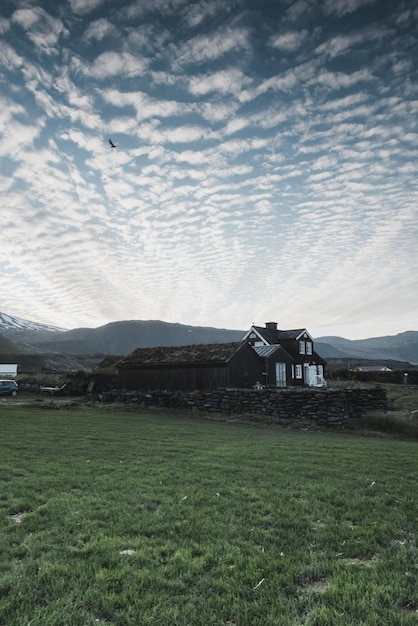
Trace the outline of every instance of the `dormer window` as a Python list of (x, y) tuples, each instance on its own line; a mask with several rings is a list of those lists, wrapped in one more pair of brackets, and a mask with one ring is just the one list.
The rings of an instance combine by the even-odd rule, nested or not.
[(299, 354), (305, 354), (305, 342), (303, 341), (299, 341)]
[(306, 343), (306, 354), (308, 355), (312, 355), (312, 342), (308, 341)]

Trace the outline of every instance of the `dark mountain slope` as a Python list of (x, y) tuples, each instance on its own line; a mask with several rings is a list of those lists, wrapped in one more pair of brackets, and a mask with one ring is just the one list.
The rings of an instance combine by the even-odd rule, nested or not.
[(414, 364), (418, 364), (418, 331), (407, 331), (393, 336), (386, 336), (360, 340), (350, 340), (340, 337), (328, 336), (324, 337), (320, 337), (315, 340), (315, 349), (324, 358), (338, 358), (375, 359), (402, 361)]
[[(4, 361), (4, 355), (37, 353), (41, 355), (47, 353), (58, 355), (116, 354), (125, 355), (140, 347), (176, 346), (196, 344), (227, 343), (241, 340), (246, 331), (202, 327), (157, 321), (146, 321), (136, 320), (115, 322), (96, 328), (80, 328), (67, 331), (56, 327), (44, 325), (8, 315), (0, 312), (0, 338), (12, 343), (9, 348), (0, 346), (0, 359)], [(329, 336), (315, 338), (315, 351), (325, 359), (390, 360), (418, 364), (418, 331), (408, 331), (395, 335), (359, 340), (349, 340), (341, 337)]]
[(22, 352), (22, 347), (6, 338), (2, 335), (0, 335), (0, 358), (1, 362), (5, 360), (1, 355), (11, 355), (18, 354)]
[(37, 348), (50, 352), (61, 352), (69, 354), (103, 353), (126, 354), (140, 347), (150, 347), (201, 344), (212, 343), (221, 343), (241, 340), (245, 331), (221, 329), (206, 327), (197, 327), (159, 321), (134, 321), (116, 322), (93, 329), (87, 328), (76, 329), (56, 335), (49, 340), (35, 343)]

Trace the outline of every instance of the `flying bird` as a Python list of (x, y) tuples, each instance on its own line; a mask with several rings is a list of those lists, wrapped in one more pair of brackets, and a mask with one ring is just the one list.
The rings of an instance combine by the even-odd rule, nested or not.
[(116, 146), (111, 139), (109, 139), (109, 143), (111, 147), (112, 148), (116, 148)]

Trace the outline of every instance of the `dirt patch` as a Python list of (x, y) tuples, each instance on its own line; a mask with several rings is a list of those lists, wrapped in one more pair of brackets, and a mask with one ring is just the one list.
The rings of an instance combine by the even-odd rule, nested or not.
[(28, 513), (28, 512), (23, 511), (25, 512), (20, 512), (9, 516), (11, 520), (12, 520), (16, 523), (21, 523)]

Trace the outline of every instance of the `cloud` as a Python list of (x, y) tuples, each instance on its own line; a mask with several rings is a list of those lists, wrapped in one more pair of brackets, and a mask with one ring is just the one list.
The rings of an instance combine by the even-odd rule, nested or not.
[[(28, 302), (38, 318), (64, 326), (97, 325), (118, 319), (161, 319), (204, 325), (246, 328), (253, 320), (278, 319), (281, 326), (307, 325), (310, 330), (345, 328), (344, 334), (373, 334), (378, 317), (386, 332), (402, 328), (416, 308), (417, 278), (410, 268), (417, 264), (416, 233), (418, 197), (416, 188), (417, 132), (416, 80), (412, 52), (416, 39), (409, 2), (375, 16), (373, 6), (356, 2), (326, 2), (326, 17), (314, 0), (264, 6), (241, 0), (229, 3), (143, 0), (125, 3), (64, 3), (55, 17), (27, 2), (10, 16), (2, 9), (0, 125), (0, 188), (3, 196), (0, 259), (2, 270), (2, 306), (13, 314), (28, 317)], [(108, 143), (109, 135), (119, 146), (112, 151)]]
[(238, 103), (227, 101), (221, 101), (219, 102), (207, 102), (199, 103), (196, 108), (204, 119), (212, 123), (216, 123), (224, 121), (230, 118), (235, 114), (239, 107)]
[(115, 27), (108, 19), (104, 18), (100, 18), (89, 24), (84, 33), (85, 38), (90, 41), (102, 41), (106, 37), (110, 35), (116, 35), (117, 31)]
[(351, 107), (355, 107), (358, 105), (363, 103), (369, 99), (366, 93), (361, 92), (347, 95), (342, 97), (335, 97), (327, 102), (323, 103), (321, 107), (323, 111), (340, 111), (343, 109), (348, 109)]
[(25, 110), (23, 106), (8, 99), (0, 96), (0, 127), (2, 133), (6, 132), (8, 125), (13, 118), (24, 113)]
[(155, 14), (165, 16), (163, 17), (171, 16), (180, 12), (182, 8), (187, 6), (189, 0), (135, 0), (125, 7), (119, 10), (120, 17), (122, 17), (127, 21)]
[(84, 15), (96, 9), (100, 6), (106, 2), (106, 0), (69, 0), (70, 6), (73, 12), (77, 14)]
[(287, 10), (285, 16), (290, 22), (298, 21), (302, 16), (311, 14), (312, 4), (309, 0), (297, 0), (293, 2)]
[(12, 119), (14, 113), (16, 115), (16, 109), (13, 111), (8, 111), (9, 122), (3, 127), (2, 140), (0, 143), (0, 156), (7, 156), (13, 159), (18, 158), (21, 153), (22, 149), (32, 145), (35, 138), (39, 136), (40, 132), (38, 127), (31, 125), (26, 125)]
[(83, 92), (70, 78), (67, 72), (64, 72), (54, 80), (54, 86), (66, 99), (69, 105), (71, 105), (73, 111), (76, 108), (83, 110), (87, 110), (91, 111), (93, 108), (93, 99), (91, 95)]
[(227, 14), (232, 12), (240, 4), (235, 0), (230, 0), (227, 4), (222, 0), (214, 0), (210, 1), (201, 1), (187, 6), (187, 10), (185, 12), (185, 18), (189, 27), (194, 28), (201, 25), (209, 18), (213, 18), (218, 16), (221, 14)]
[(173, 143), (188, 143), (193, 142), (200, 141), (208, 136), (207, 130), (205, 128), (198, 126), (192, 126), (190, 125), (176, 128), (166, 134), (166, 140)]
[(0, 34), (5, 34), (10, 28), (10, 22), (8, 19), (0, 18)]
[(10, 71), (23, 65), (24, 61), (23, 57), (17, 53), (17, 51), (11, 46), (5, 42), (0, 42), (0, 63), (6, 70)]
[(144, 92), (139, 91), (135, 92), (123, 92), (113, 89), (105, 89), (101, 94), (104, 101), (116, 107), (124, 108), (127, 107), (135, 110), (137, 119), (143, 120), (149, 118), (153, 118), (157, 117), (162, 118), (170, 117), (185, 114), (190, 107), (185, 104), (180, 103), (174, 100), (152, 99)]
[(286, 51), (294, 51), (298, 49), (304, 42), (308, 35), (308, 31), (305, 29), (301, 29), (303, 30), (284, 33), (280, 35), (275, 36), (271, 41), (271, 45), (275, 48)]
[(226, 27), (219, 30), (209, 35), (199, 35), (191, 39), (186, 43), (182, 44), (175, 54), (174, 66), (195, 63), (201, 63), (218, 59), (229, 53), (235, 52), (239, 50), (243, 51), (249, 49), (249, 33), (247, 29)]
[(71, 64), (72, 71), (101, 80), (112, 78), (116, 76), (123, 76), (126, 78), (134, 78), (140, 76), (145, 72), (147, 65), (146, 61), (135, 56), (128, 52), (104, 52), (96, 58), (92, 64), (87, 64), (83, 62), (77, 57), (73, 57)]
[(215, 73), (195, 76), (189, 80), (189, 90), (191, 94), (200, 96), (205, 95), (211, 92), (215, 92), (237, 94), (246, 86), (251, 85), (251, 80), (239, 70), (235, 68), (231, 68), (228, 70), (223, 70)]
[(335, 15), (339, 17), (352, 13), (356, 11), (360, 8), (366, 7), (375, 4), (377, 0), (324, 0), (323, 6), (323, 10), (326, 15)]
[(393, 36), (393, 31), (386, 26), (382, 26), (379, 28), (375, 27), (369, 28), (365, 28), (357, 32), (346, 35), (339, 35), (323, 42), (317, 46), (316, 51), (319, 54), (325, 54), (330, 58), (334, 58), (342, 54), (355, 50), (356, 48), (361, 49), (370, 45), (376, 45), (376, 42), (381, 43), (385, 38)]
[(369, 69), (363, 69), (350, 73), (323, 71), (314, 79), (315, 84), (319, 84), (329, 88), (330, 90), (335, 90), (351, 88), (359, 83), (369, 83), (375, 79)]
[(69, 33), (61, 20), (50, 15), (40, 7), (35, 7), (26, 9), (18, 9), (12, 15), (11, 20), (24, 29), (28, 37), (40, 51), (48, 55), (53, 54), (57, 54), (56, 46), (61, 36), (68, 36)]
[(241, 102), (246, 103), (251, 101), (270, 92), (282, 92), (290, 94), (303, 84), (311, 80), (314, 81), (320, 67), (315, 59), (298, 65), (293, 68), (273, 75), (264, 80), (259, 81), (257, 86), (245, 89), (238, 95)]

